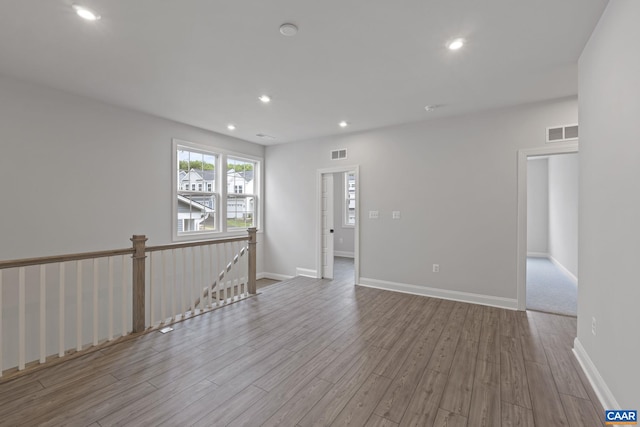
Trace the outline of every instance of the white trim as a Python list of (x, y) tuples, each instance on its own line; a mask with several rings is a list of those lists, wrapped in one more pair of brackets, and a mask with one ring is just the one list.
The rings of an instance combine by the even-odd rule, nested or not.
[(262, 279), (266, 279), (277, 280), (282, 281), (292, 279), (294, 276), (285, 275), (281, 274), (267, 272), (257, 273), (256, 278), (257, 280)]
[(296, 270), (296, 276), (302, 276), (314, 278), (319, 278), (317, 270), (308, 269), (304, 268), (297, 267)]
[(518, 162), (517, 177), (517, 260), (517, 308), (522, 311), (526, 310), (526, 267), (527, 245), (527, 161), (528, 157), (533, 157), (557, 154), (566, 154), (578, 152), (578, 142), (568, 142), (540, 147), (518, 150), (517, 155)]
[(367, 278), (362, 278), (357, 285), (373, 288), (411, 294), (438, 298), (501, 308), (515, 310), (517, 309), (517, 300), (508, 298), (489, 296), (479, 294), (426, 287), (418, 285), (399, 283)]
[(613, 394), (600, 374), (595, 365), (591, 360), (578, 338), (576, 337), (574, 341), (574, 345), (573, 352), (581, 367), (604, 409), (622, 409), (615, 398)]
[(553, 257), (549, 255), (549, 260), (557, 267), (567, 275), (577, 284), (578, 280), (576, 276), (557, 260)]
[(342, 251), (334, 251), (334, 256), (340, 257), (353, 258), (354, 258), (354, 252)]
[[(252, 155), (237, 152), (218, 147), (201, 144), (177, 138), (172, 138), (172, 161), (173, 165), (171, 174), (172, 202), (172, 218), (171, 222), (172, 232), (172, 241), (177, 242), (231, 237), (242, 234), (243, 229), (227, 229), (226, 225), (227, 207), (227, 181), (226, 164), (229, 157), (239, 160), (244, 160), (256, 162), (254, 173), (254, 197), (256, 201), (254, 223), (258, 230), (263, 230), (262, 215), (264, 209), (262, 189), (262, 185), (264, 178), (264, 158)], [(178, 165), (177, 151), (179, 146), (191, 151), (216, 156), (215, 172), (216, 176), (216, 182), (219, 188), (214, 188), (212, 192), (195, 192), (199, 193), (209, 193), (215, 196), (217, 213), (216, 230), (204, 232), (182, 233), (177, 232), (176, 223), (178, 210), (176, 200), (178, 195), (177, 182), (175, 172)]]
[(359, 165), (347, 165), (318, 169), (316, 177), (316, 229), (315, 233), (316, 237), (316, 271), (322, 272), (322, 226), (321, 222), (322, 190), (322, 174), (328, 174), (350, 172), (355, 172), (356, 180), (356, 223), (354, 229), (354, 276), (355, 283), (359, 283), (360, 275), (359, 240), (360, 226), (360, 182)]
[(549, 258), (550, 255), (548, 253), (534, 252), (527, 252), (527, 257), (544, 258)]

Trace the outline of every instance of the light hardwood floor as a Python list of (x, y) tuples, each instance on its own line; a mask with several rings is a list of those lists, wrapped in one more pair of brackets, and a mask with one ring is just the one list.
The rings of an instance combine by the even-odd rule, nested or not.
[(353, 276), (347, 260), (336, 259), (336, 280), (320, 280), (301, 277), (262, 288), (260, 295), (175, 325), (175, 331), (164, 335), (156, 332), (0, 385), (0, 425), (141, 426), (226, 425), (237, 426), (291, 426), (342, 425), (365, 426), (540, 426), (603, 426), (603, 411), (571, 352), (576, 323), (574, 318), (531, 312), (519, 312), (353, 286)]

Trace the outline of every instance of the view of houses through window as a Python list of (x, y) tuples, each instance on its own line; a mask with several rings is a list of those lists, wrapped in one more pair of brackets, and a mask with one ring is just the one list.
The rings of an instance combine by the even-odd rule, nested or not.
[[(177, 235), (244, 229), (255, 226), (257, 202), (257, 189), (255, 173), (257, 169), (257, 161), (228, 156), (218, 153), (206, 152), (190, 147), (178, 145), (176, 150), (177, 156)], [(219, 164), (226, 164), (226, 173), (223, 177), (218, 175)], [(220, 224), (219, 212), (226, 217), (226, 223)], [(221, 190), (226, 184), (226, 192)]]
[(355, 226), (356, 220), (356, 179), (355, 172), (345, 172), (344, 177), (345, 188), (344, 193), (345, 194), (344, 207), (343, 212), (344, 210), (344, 225), (351, 226)]

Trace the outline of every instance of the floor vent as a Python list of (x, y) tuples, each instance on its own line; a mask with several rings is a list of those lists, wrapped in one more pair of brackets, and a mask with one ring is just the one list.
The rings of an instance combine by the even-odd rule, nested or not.
[(347, 150), (345, 149), (338, 149), (340, 150), (335, 150), (331, 151), (331, 158), (332, 160), (345, 159), (347, 158)]
[(549, 143), (577, 140), (578, 138), (578, 124), (569, 125), (547, 128), (546, 137), (546, 142)]

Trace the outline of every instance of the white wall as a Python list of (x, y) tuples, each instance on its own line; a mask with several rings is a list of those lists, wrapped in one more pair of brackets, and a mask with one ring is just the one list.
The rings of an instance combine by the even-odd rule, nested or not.
[(549, 255), (575, 277), (578, 276), (578, 166), (579, 159), (578, 154), (551, 155), (548, 160), (549, 202)]
[[(101, 103), (85, 98), (0, 76), (0, 140), (3, 148), (0, 157), (0, 194), (2, 198), (0, 225), (0, 260), (129, 247), (132, 234), (146, 234), (149, 238), (148, 245), (170, 244), (174, 222), (172, 215), (172, 137), (256, 156), (264, 156), (264, 147), (204, 130)], [(259, 247), (258, 271), (262, 271), (262, 252)]]
[[(610, 1), (579, 60), (580, 126), (580, 199), (579, 240), (578, 341), (611, 394), (611, 398), (626, 409), (637, 409), (640, 402), (640, 371), (637, 357), (640, 353), (640, 337), (638, 330), (640, 323), (640, 282), (638, 272), (638, 263), (640, 259), (640, 146), (638, 142), (640, 138), (640, 58), (632, 42), (640, 40), (640, 2), (633, 0)], [(592, 316), (597, 320), (597, 336), (591, 334)]]
[(527, 251), (529, 256), (548, 256), (549, 248), (549, 184), (548, 161), (547, 157), (541, 158), (532, 158), (527, 160)]
[[(267, 216), (265, 261), (268, 271), (294, 276), (297, 267), (315, 269), (318, 246), (316, 233), (317, 209), (316, 169), (360, 164), (360, 257), (361, 281), (368, 279), (506, 298), (515, 307), (516, 289), (516, 257), (517, 149), (544, 145), (545, 128), (555, 123), (577, 122), (577, 100), (572, 98), (459, 117), (427, 121), (370, 131), (266, 148)], [(330, 161), (330, 150), (347, 147), (348, 159), (339, 161)], [(391, 210), (401, 210), (402, 220), (391, 220)], [(369, 210), (379, 210), (380, 219), (368, 220)], [(440, 273), (431, 273), (432, 263), (440, 263)], [(291, 215), (278, 215), (283, 210)]]
[(344, 226), (344, 216), (343, 209), (346, 198), (345, 191), (345, 184), (344, 173), (334, 173), (334, 227), (335, 231), (334, 240), (334, 251), (336, 256), (354, 256), (354, 227)]

